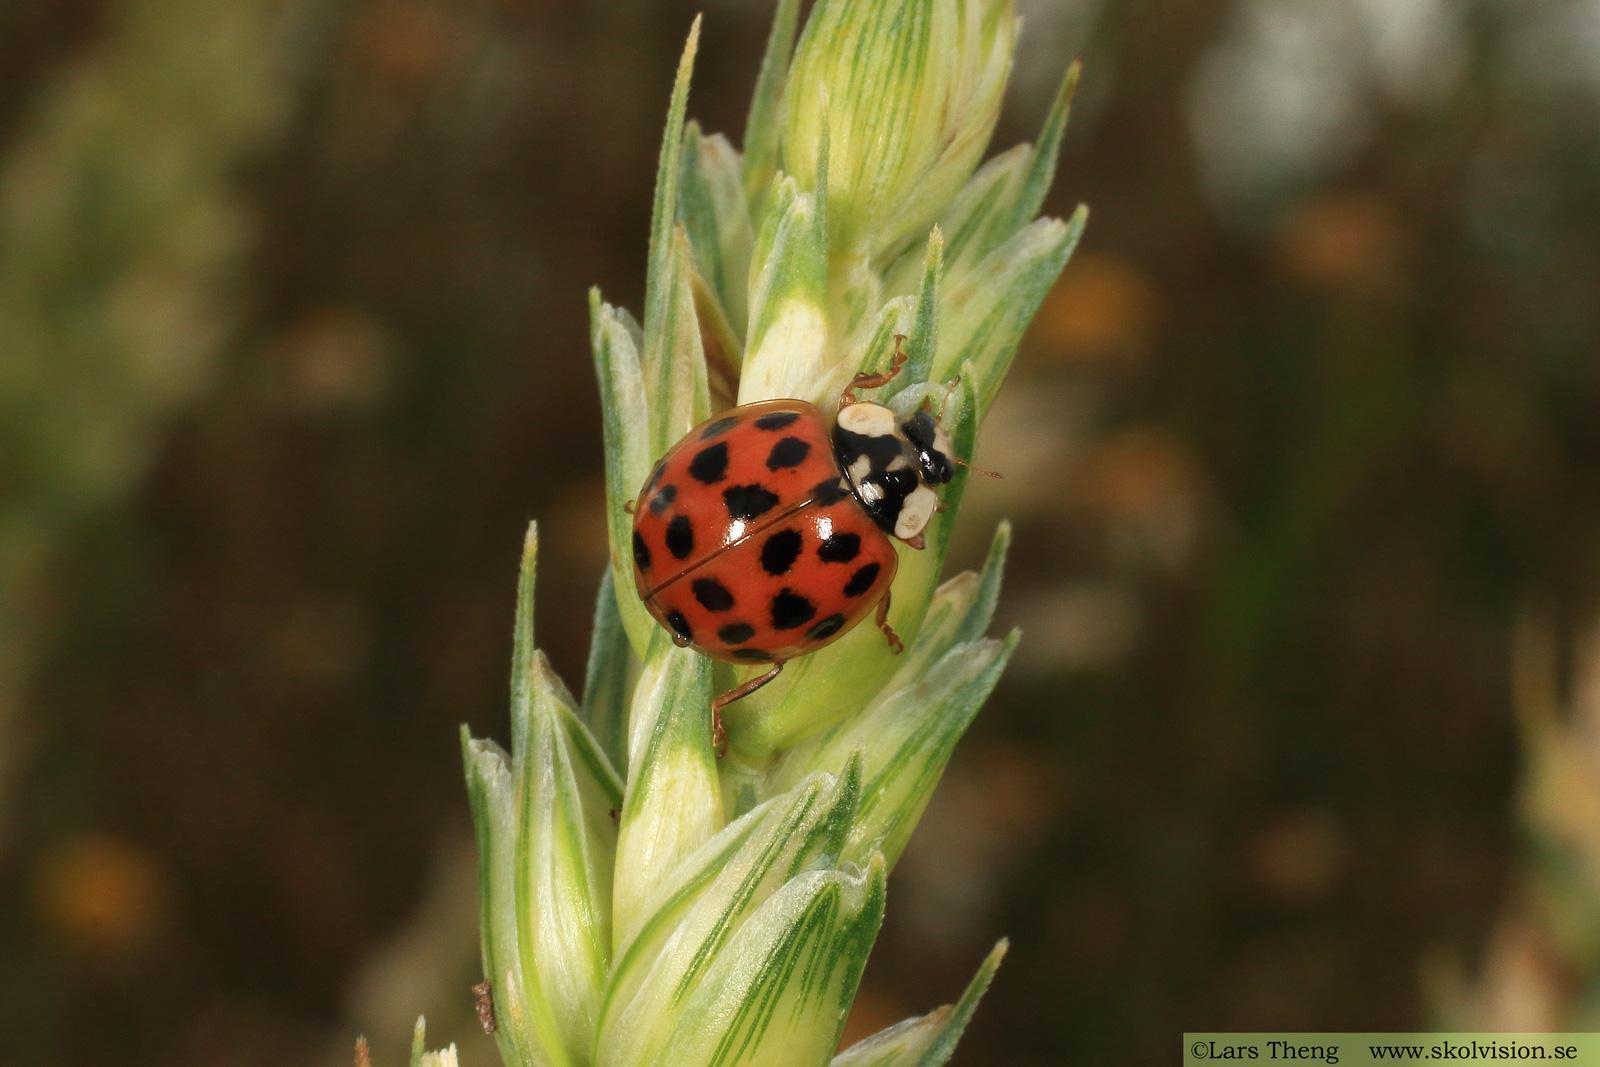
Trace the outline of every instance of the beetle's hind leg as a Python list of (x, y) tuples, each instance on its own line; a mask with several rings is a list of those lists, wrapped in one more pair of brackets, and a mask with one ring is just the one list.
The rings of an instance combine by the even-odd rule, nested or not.
[(729, 704), (751, 694), (779, 676), (785, 664), (781, 661), (774, 664), (766, 674), (749, 680), (718, 696), (712, 701), (713, 721), (713, 744), (719, 759), (725, 754), (727, 742), (725, 730), (721, 718), (721, 710)]
[(751, 694), (776, 678), (781, 673), (785, 662), (776, 662), (766, 674), (747, 681), (715, 698), (712, 702), (713, 711), (718, 713), (729, 704)]
[(898, 655), (903, 651), (903, 643), (888, 622), (888, 614), (891, 602), (891, 590), (886, 588), (883, 597), (879, 602), (876, 614), (876, 624), (885, 635), (888, 641), (892, 653)]

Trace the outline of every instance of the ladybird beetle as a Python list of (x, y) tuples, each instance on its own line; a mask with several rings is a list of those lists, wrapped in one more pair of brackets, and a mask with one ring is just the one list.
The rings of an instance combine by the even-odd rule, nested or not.
[(632, 507), (634, 573), (638, 595), (679, 646), (692, 645), (713, 659), (742, 664), (772, 664), (771, 670), (715, 698), (715, 711), (777, 677), (785, 662), (835, 641), (876, 608), (876, 621), (896, 653), (902, 644), (886, 620), (897, 558), (890, 536), (922, 549), (924, 528), (940, 505), (933, 487), (949, 482), (956, 463), (950, 438), (926, 409), (902, 420), (887, 406), (855, 399), (853, 389), (880, 387), (894, 377), (905, 358), (900, 352), (887, 374), (857, 376), (843, 394), (831, 432), (821, 411), (806, 401), (786, 399), (749, 404), (724, 412), (690, 430), (656, 465)]

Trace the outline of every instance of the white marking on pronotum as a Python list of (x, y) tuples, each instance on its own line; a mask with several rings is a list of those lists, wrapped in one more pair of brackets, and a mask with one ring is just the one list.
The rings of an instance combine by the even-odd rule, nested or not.
[(924, 529), (938, 504), (937, 494), (925, 486), (919, 486), (906, 497), (896, 520), (894, 532), (895, 536), (903, 540), (914, 537)]
[(868, 456), (862, 455), (851, 463), (848, 473), (851, 480), (860, 486), (867, 479), (871, 472), (871, 462)]
[(868, 436), (892, 436), (896, 430), (896, 418), (894, 412), (885, 406), (869, 402), (859, 402), (841, 407), (837, 419), (837, 424), (848, 432)]
[(875, 503), (885, 495), (882, 486), (875, 482), (868, 481), (858, 484), (857, 493), (862, 502), (869, 505)]

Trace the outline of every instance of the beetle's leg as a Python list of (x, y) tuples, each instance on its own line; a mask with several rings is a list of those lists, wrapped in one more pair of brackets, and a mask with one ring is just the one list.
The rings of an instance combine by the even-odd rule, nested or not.
[[(919, 533), (909, 538), (901, 538), (902, 542), (916, 550), (924, 550), (926, 547), (926, 539), (924, 533)], [(940, 511), (944, 510), (942, 505), (936, 509)]]
[(747, 681), (715, 698), (712, 703), (713, 710), (718, 713), (729, 704), (751, 694), (776, 678), (784, 668), (784, 662), (778, 662), (773, 665), (770, 671), (759, 677)]
[(635, 501), (631, 500), (627, 500), (623, 506), (625, 513), (631, 516), (635, 514)]
[(877, 388), (887, 384), (895, 378), (908, 357), (901, 347), (906, 335), (896, 334), (895, 339), (895, 352), (890, 369), (886, 372), (878, 374), (857, 373), (841, 395), (840, 407), (858, 402), (853, 391), (858, 388)]
[(901, 640), (889, 624), (887, 617), (891, 602), (891, 590), (886, 588), (883, 596), (878, 605), (876, 616), (876, 624), (884, 633), (890, 646), (892, 653), (898, 655), (903, 651), (903, 645)]
[(719, 759), (726, 753), (726, 734), (723, 726), (720, 711), (729, 704), (751, 694), (776, 678), (781, 673), (785, 662), (777, 662), (766, 674), (749, 680), (715, 698), (712, 702), (713, 720), (713, 744)]

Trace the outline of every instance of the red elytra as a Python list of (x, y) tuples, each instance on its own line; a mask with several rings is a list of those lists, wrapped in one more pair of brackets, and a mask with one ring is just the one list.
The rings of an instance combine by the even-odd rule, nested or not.
[(775, 400), (734, 408), (694, 428), (658, 462), (634, 506), (633, 548), (637, 591), (650, 612), (682, 644), (691, 644), (709, 657), (731, 663), (774, 663), (774, 671), (717, 699), (718, 708), (774, 676), (784, 662), (817, 649), (840, 637), (886, 601), (897, 563), (894, 546), (851, 492), (835, 457), (827, 422), (815, 406), (800, 400)]

